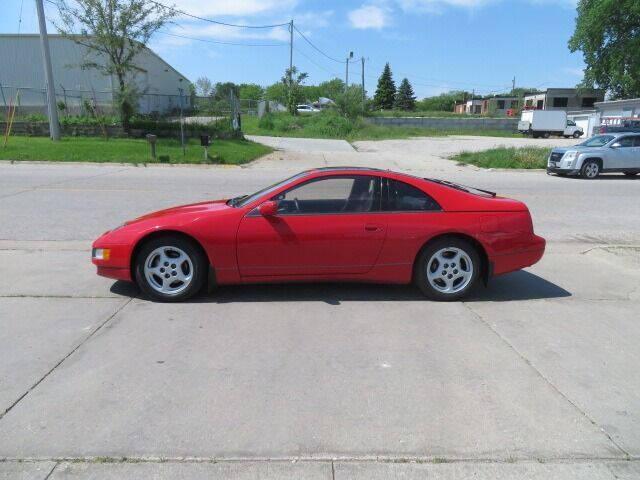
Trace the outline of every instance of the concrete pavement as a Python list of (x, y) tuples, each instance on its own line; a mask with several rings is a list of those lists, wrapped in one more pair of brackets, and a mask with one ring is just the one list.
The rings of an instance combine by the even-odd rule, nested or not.
[[(0, 438), (0, 479), (7, 478), (329, 478), (333, 479), (424, 478), (632, 479), (640, 477), (640, 385), (637, 313), (640, 297), (640, 254), (640, 218), (632, 206), (640, 193), (640, 181), (605, 179), (593, 182), (549, 177), (539, 172), (477, 171), (419, 151), (454, 151), (458, 140), (433, 139), (368, 145), (369, 152), (277, 152), (245, 168), (141, 167), (25, 164), (0, 164)], [(213, 294), (179, 305), (154, 304), (138, 297), (134, 287), (96, 277), (89, 260), (90, 239), (125, 219), (168, 205), (249, 192), (303, 168), (298, 163), (323, 157), (330, 162), (380, 165), (392, 157), (401, 158), (412, 174), (427, 175), (439, 167), (450, 179), (503, 191), (530, 204), (537, 232), (551, 240), (543, 261), (529, 269), (496, 279), (462, 303), (442, 304), (425, 301), (413, 287), (364, 285), (278, 285), (221, 288)]]

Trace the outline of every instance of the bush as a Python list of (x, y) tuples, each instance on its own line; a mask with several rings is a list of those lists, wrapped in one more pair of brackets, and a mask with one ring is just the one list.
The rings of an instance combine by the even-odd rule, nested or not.
[(273, 130), (275, 125), (274, 123), (273, 116), (269, 113), (265, 113), (259, 120), (258, 124), (259, 128), (265, 129), (268, 130)]
[(355, 119), (362, 114), (363, 110), (362, 99), (362, 91), (360, 87), (354, 86), (350, 86), (346, 91), (337, 96), (336, 100), (335, 100), (337, 108), (340, 114), (347, 118), (352, 120)]
[(331, 111), (326, 111), (312, 117), (313, 121), (308, 124), (309, 131), (320, 136), (324, 136), (334, 138), (343, 138), (349, 135), (355, 128), (355, 120), (351, 120)]

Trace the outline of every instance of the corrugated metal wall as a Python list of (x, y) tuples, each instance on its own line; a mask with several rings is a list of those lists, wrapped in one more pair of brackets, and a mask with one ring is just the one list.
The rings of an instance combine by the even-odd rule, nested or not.
[[(112, 105), (112, 80), (95, 69), (84, 69), (80, 66), (87, 61), (102, 63), (105, 59), (89, 53), (86, 48), (68, 39), (55, 35), (50, 35), (50, 45), (56, 94), (59, 101), (64, 101), (70, 110), (81, 109), (83, 101), (87, 100), (98, 105), (100, 109), (110, 110)], [(20, 91), (20, 106), (36, 111), (46, 106), (45, 85), (39, 35), (10, 35), (0, 35), (0, 107), (4, 107), (10, 98), (15, 98), (18, 88)], [(139, 111), (143, 113), (158, 112), (163, 113), (179, 107), (180, 103), (179, 87), (186, 93), (182, 101), (185, 107), (189, 105), (189, 82), (150, 50), (144, 50), (139, 57), (136, 63), (146, 71), (137, 75), (135, 80), (140, 91), (145, 93), (140, 100)]]

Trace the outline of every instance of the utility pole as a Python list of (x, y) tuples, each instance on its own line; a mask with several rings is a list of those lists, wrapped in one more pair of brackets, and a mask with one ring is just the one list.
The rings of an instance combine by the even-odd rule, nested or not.
[(362, 108), (363, 114), (365, 113), (366, 109), (366, 103), (365, 82), (365, 58), (361, 56), (361, 78), (362, 100)]
[(292, 71), (293, 65), (293, 38), (294, 24), (293, 19), (291, 19), (289, 27), (290, 33), (290, 56), (289, 69), (290, 73), (289, 77), (291, 82)]
[(514, 93), (515, 89), (516, 82), (516, 78), (514, 75), (512, 82), (512, 94)]
[[(186, 156), (185, 140), (184, 129), (183, 106), (183, 88), (178, 88), (180, 96), (180, 128), (181, 144), (183, 153), (183, 157)], [(181, 86), (183, 80), (181, 77), (179, 80)]]
[(60, 127), (58, 119), (55, 92), (55, 85), (53, 76), (45, 16), (43, 4), (43, 0), (35, 0), (37, 9), (37, 13), (39, 24), (44, 72), (46, 81), (49, 119), (50, 134), (50, 138), (55, 141), (60, 140)]

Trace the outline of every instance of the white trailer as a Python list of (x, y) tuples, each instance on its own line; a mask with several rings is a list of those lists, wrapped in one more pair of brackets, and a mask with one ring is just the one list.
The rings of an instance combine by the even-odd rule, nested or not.
[(583, 129), (577, 126), (573, 120), (567, 120), (567, 113), (562, 110), (528, 110), (522, 112), (521, 120), (518, 124), (518, 131), (525, 135), (530, 135), (536, 138), (542, 137), (547, 138), (552, 135), (577, 138), (583, 135)]

